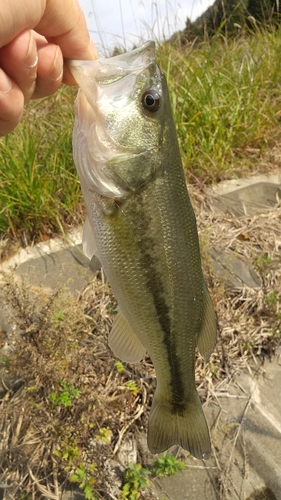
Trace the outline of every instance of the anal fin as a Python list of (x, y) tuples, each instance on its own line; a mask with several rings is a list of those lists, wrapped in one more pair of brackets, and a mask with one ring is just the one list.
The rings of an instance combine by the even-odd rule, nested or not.
[(130, 325), (123, 313), (119, 309), (119, 311), (113, 323), (112, 329), (109, 335), (108, 342), (109, 346), (117, 358), (118, 356), (122, 361), (132, 363), (136, 363), (142, 359), (145, 355), (146, 351), (145, 347), (139, 339)]

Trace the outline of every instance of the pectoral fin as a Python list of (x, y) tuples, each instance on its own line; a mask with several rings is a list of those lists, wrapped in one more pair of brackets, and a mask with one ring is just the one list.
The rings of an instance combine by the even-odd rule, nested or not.
[(199, 351), (207, 362), (215, 346), (217, 338), (217, 324), (216, 317), (211, 297), (208, 290), (206, 285), (204, 283), (204, 302), (203, 319), (202, 323), (201, 330), (198, 337), (198, 343), (197, 343)]
[(113, 323), (112, 329), (109, 335), (108, 343), (115, 356), (119, 358), (123, 361), (131, 363), (136, 363), (142, 359), (145, 355), (146, 349), (137, 336), (131, 327), (129, 323), (123, 314), (120, 309)]
[(97, 257), (97, 247), (94, 232), (92, 227), (90, 223), (89, 217), (86, 215), (86, 217), (83, 230), (83, 237), (82, 241), (83, 245), (83, 251), (87, 258), (88, 257), (90, 261), (95, 254)]

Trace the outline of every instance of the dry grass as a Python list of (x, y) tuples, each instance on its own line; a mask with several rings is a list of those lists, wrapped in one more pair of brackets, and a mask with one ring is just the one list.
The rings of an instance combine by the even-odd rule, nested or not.
[[(93, 481), (96, 498), (119, 499), (121, 480), (114, 470), (122, 443), (130, 432), (136, 435), (147, 427), (148, 412), (155, 386), (155, 374), (149, 357), (137, 365), (124, 364), (122, 370), (107, 347), (106, 340), (115, 312), (116, 302), (101, 273), (81, 293), (75, 301), (63, 286), (51, 296), (34, 294), (25, 283), (19, 283), (11, 276), (3, 276), (2, 299), (12, 314), (11, 322), (17, 326), (8, 336), (2, 333), (2, 340), (15, 350), (1, 359), (3, 381), (7, 380), (7, 372), (17, 375), (0, 402), (0, 490), (4, 491), (4, 499), (60, 499), (61, 491), (69, 485), (69, 478), (82, 464), (89, 479)], [(237, 373), (254, 365), (260, 370), (264, 359), (273, 355), (280, 342), (281, 305), (281, 204), (250, 217), (238, 218), (220, 213), (215, 209), (206, 193), (192, 187), (191, 194), (197, 215), (206, 277), (216, 306), (219, 324), (219, 338), (215, 351), (206, 365), (199, 356), (196, 365), (196, 382), (202, 400), (217, 400), (222, 393), (226, 394)], [(223, 252), (229, 251), (244, 258), (254, 266), (262, 285), (254, 289), (243, 286), (239, 288), (229, 287), (224, 278), (216, 275), (208, 250), (216, 246)], [(218, 498), (236, 498), (227, 495), (225, 484), (230, 465), (224, 466), (218, 453), (216, 464)], [(79, 392), (78, 396), (72, 398), (70, 406), (59, 403), (58, 397), (63, 391), (62, 382)], [(51, 404), (52, 393), (56, 402)]]

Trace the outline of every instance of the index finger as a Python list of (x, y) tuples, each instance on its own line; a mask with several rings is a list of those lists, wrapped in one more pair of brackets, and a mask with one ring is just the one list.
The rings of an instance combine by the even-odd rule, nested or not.
[(64, 58), (69, 59), (88, 59), (92, 60), (97, 58), (97, 51), (89, 36), (84, 15), (81, 8), (76, 0), (9, 0), (9, 2), (2, 2), (0, 16), (0, 48), (6, 45), (22, 32), (27, 29), (34, 30), (45, 37), (49, 41), (60, 46)]
[(47, 0), (44, 15), (35, 28), (36, 31), (46, 37), (47, 40), (60, 46), (64, 58), (69, 59), (80, 59), (87, 60), (97, 59), (98, 56), (96, 48), (91, 42), (83, 12), (76, 0), (60, 0), (59, 2), (55, 0)]

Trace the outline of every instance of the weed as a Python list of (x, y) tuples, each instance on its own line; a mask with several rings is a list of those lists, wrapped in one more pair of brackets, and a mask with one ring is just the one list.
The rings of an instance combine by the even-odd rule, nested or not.
[(100, 428), (99, 430), (99, 434), (95, 436), (97, 440), (100, 440), (107, 444), (110, 443), (112, 435), (112, 432), (110, 428), (108, 427), (104, 428)]
[(134, 395), (135, 397), (139, 392), (140, 390), (135, 381), (128, 381), (125, 386), (125, 390), (130, 393)]
[(156, 470), (156, 475), (159, 476), (170, 476), (175, 474), (180, 471), (182, 471), (185, 466), (184, 462), (183, 462), (179, 460), (173, 455), (169, 455), (168, 456), (166, 452), (160, 458), (155, 461), (153, 465)]
[(61, 311), (59, 311), (53, 315), (51, 319), (54, 327), (58, 327), (60, 324), (64, 319), (64, 312), (60, 310)]
[(265, 297), (265, 299), (266, 303), (270, 306), (274, 306), (281, 302), (281, 297), (278, 297), (277, 293), (273, 290)]
[(96, 466), (94, 465), (87, 467), (83, 464), (76, 468), (74, 472), (70, 475), (69, 480), (70, 482), (79, 484), (79, 488), (83, 491), (86, 500), (96, 500), (97, 498), (94, 493), (93, 487), (96, 482), (96, 478), (92, 474), (98, 470)]
[(69, 383), (65, 382), (61, 382), (61, 386), (62, 390), (61, 390), (57, 393), (53, 390), (49, 397), (49, 398), (52, 410), (53, 409), (57, 406), (61, 406), (68, 407), (72, 406), (72, 399), (77, 398), (78, 398), (80, 394), (80, 390), (76, 388), (73, 388)]
[(131, 500), (137, 500), (140, 496), (140, 489), (149, 486), (149, 481), (148, 477), (151, 473), (150, 471), (142, 467), (141, 464), (128, 463), (128, 468), (125, 472), (124, 477), (124, 484), (122, 489), (121, 498)]
[(38, 386), (36, 385), (32, 385), (34, 386), (30, 386), (26, 388), (27, 393), (31, 393), (39, 391), (38, 390)]
[(72, 445), (66, 444), (64, 448), (55, 450), (54, 454), (58, 457), (62, 458), (63, 460), (67, 461), (68, 465), (66, 468), (67, 471), (71, 465), (72, 466), (73, 463), (76, 458), (79, 457), (80, 453), (78, 447)]
[(118, 360), (115, 362), (115, 366), (118, 373), (120, 373), (124, 370), (124, 366), (122, 362)]
[(265, 273), (269, 266), (271, 262), (271, 258), (269, 255), (265, 254), (260, 254), (254, 261), (254, 263), (257, 268), (261, 273)]
[(250, 351), (254, 348), (253, 347), (250, 343), (242, 341), (241, 345), (242, 345), (244, 351)]
[(108, 304), (106, 308), (108, 313), (108, 314), (115, 315), (117, 314), (117, 309), (115, 304), (109, 304), (109, 306)]
[(9, 369), (11, 362), (12, 362), (12, 358), (9, 356), (7, 356), (1, 353), (0, 356), (0, 365), (4, 365), (6, 369)]
[(210, 362), (210, 370), (213, 375), (218, 378), (219, 378), (219, 370), (218, 368), (214, 363)]
[[(276, 321), (280, 323), (281, 317), (281, 298), (275, 290), (271, 290), (266, 296), (265, 298), (265, 302), (274, 316)], [(277, 338), (280, 336), (280, 326), (273, 335)]]

